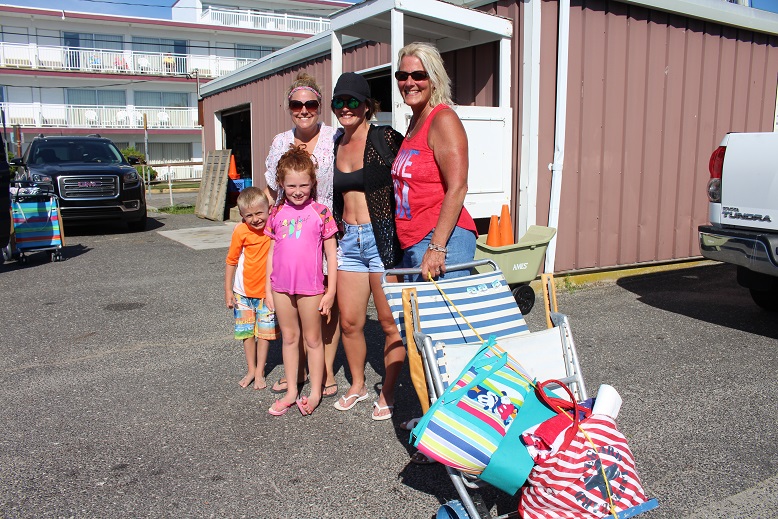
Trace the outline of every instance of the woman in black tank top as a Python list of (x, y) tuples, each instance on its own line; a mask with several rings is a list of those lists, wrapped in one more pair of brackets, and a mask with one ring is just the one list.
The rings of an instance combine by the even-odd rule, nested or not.
[(381, 286), (381, 277), (385, 269), (393, 267), (399, 262), (401, 253), (394, 223), (394, 199), (391, 177), (391, 161), (381, 155), (373, 144), (378, 141), (381, 148), (391, 150), (393, 157), (402, 142), (402, 136), (389, 127), (372, 127), (368, 121), (376, 109), (377, 103), (373, 100), (366, 80), (356, 73), (345, 73), (338, 80), (333, 95), (332, 108), (343, 128), (343, 134), (336, 140), (333, 188), (333, 213), (342, 231), (338, 251), (338, 283), (337, 287), (343, 343), (351, 375), (351, 387), (333, 406), (340, 411), (350, 410), (359, 402), (375, 396), (368, 392), (365, 377), (365, 365), (367, 349), (364, 333), (369, 298), (372, 295), (385, 336), (383, 351), (385, 366), (385, 375), (381, 392), (373, 402), (372, 420), (387, 420), (392, 417), (395, 385), (404, 361), (405, 351)]

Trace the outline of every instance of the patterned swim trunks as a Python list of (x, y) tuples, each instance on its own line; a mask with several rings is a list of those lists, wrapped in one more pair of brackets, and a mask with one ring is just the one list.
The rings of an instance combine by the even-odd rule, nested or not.
[(235, 293), (234, 296), (237, 304), (234, 308), (235, 326), (235, 330), (234, 335), (236, 339), (242, 340), (254, 337), (267, 340), (274, 340), (278, 338), (280, 332), (275, 317), (275, 313), (267, 308), (262, 298), (251, 298)]

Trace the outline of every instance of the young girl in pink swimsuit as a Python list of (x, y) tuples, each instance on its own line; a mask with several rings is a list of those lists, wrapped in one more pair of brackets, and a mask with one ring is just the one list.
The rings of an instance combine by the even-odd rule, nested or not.
[(329, 317), (334, 302), (337, 271), (330, 268), (329, 282), (325, 290), (322, 268), (322, 247), (330, 265), (337, 265), (335, 236), (337, 228), (330, 210), (312, 199), (312, 193), (316, 192), (316, 166), (303, 146), (293, 147), (282, 156), (277, 165), (278, 185), (282, 187), (285, 198), (284, 203), (273, 208), (264, 231), (272, 240), (267, 262), (267, 276), (266, 305), (275, 312), (281, 330), (283, 362), (286, 380), (298, 380), (299, 340), (301, 332), (308, 347), (308, 369), (311, 386), (311, 395), (299, 397), (296, 384), (288, 384), (287, 393), (270, 407), (269, 413), (274, 416), (284, 415), (295, 402), (303, 416), (310, 415), (321, 402), (325, 363), (321, 327), (321, 316)]

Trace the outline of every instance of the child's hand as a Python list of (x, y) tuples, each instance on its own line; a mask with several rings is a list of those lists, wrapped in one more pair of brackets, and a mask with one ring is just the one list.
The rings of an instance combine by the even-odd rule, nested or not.
[(319, 311), (322, 316), (329, 316), (334, 302), (334, 294), (325, 294), (322, 298), (319, 305)]
[(235, 304), (234, 294), (230, 292), (229, 294), (225, 294), (225, 299), (226, 307), (229, 309), (233, 309)]
[(268, 291), (266, 295), (264, 303), (267, 308), (272, 312), (275, 312), (275, 307), (273, 299), (272, 292)]

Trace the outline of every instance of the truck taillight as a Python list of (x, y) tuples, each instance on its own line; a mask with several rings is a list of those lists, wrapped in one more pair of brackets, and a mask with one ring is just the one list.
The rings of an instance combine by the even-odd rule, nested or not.
[(717, 203), (721, 203), (721, 181), (724, 157), (726, 150), (726, 146), (719, 146), (711, 155), (709, 163), (710, 179), (708, 183), (708, 197), (710, 202)]

